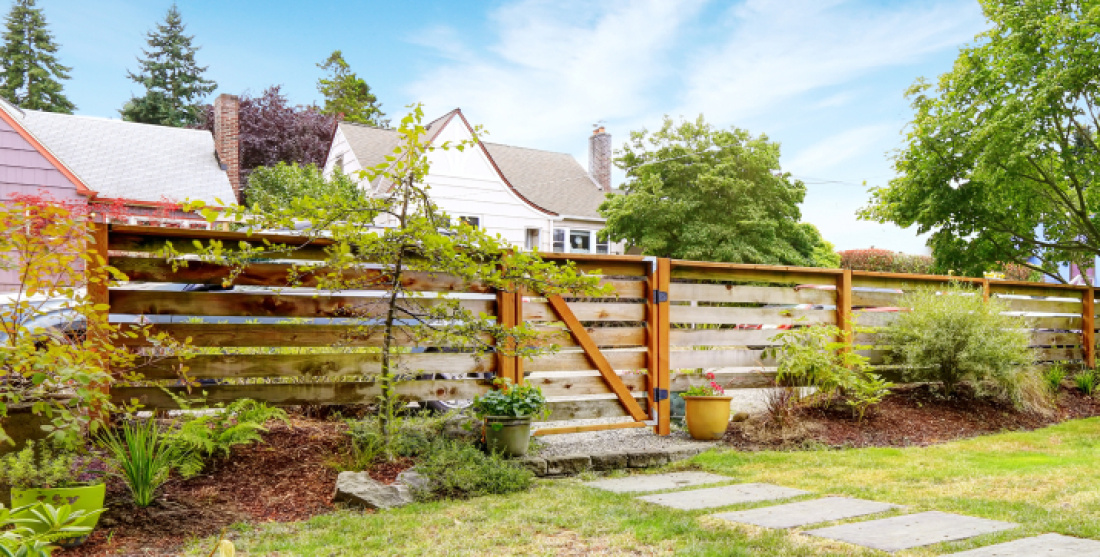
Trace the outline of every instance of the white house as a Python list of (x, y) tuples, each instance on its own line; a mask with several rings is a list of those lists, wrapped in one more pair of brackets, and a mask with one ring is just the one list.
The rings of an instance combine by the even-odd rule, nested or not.
[[(596, 209), (610, 192), (611, 137), (600, 127), (591, 135), (589, 147), (590, 172), (586, 172), (571, 155), (487, 142), (465, 150), (438, 150), (429, 155), (431, 169), (427, 181), (433, 201), (452, 218), (461, 218), (493, 234), (498, 234), (517, 247), (555, 252), (617, 254), (623, 253), (622, 245), (601, 243), (595, 234), (606, 224)], [(324, 169), (325, 176), (331, 176), (337, 169), (354, 178), (359, 170), (383, 163), (387, 155), (391, 155), (399, 140), (397, 131), (341, 121), (337, 126)], [(430, 141), (437, 144), (470, 140), (473, 130), (460, 110), (456, 109), (430, 123), (427, 128)]]

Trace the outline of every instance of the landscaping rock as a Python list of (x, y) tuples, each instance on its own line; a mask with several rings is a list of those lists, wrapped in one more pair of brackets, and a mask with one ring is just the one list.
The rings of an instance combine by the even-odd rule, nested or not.
[(396, 483), (407, 486), (411, 491), (427, 491), (431, 489), (431, 480), (420, 474), (414, 469), (409, 469), (400, 473), (396, 479)]
[(678, 448), (668, 449), (667, 452), (669, 462), (674, 462), (689, 459), (707, 450), (710, 447), (688, 447), (686, 448)]
[(661, 474), (639, 474), (621, 478), (605, 479), (586, 483), (585, 485), (599, 489), (619, 493), (658, 491), (731, 481), (735, 478), (702, 472), (687, 471)]
[(637, 497), (641, 500), (668, 507), (683, 510), (691, 510), (720, 507), (741, 504), (786, 499), (809, 494), (809, 492), (775, 485), (758, 483), (748, 483), (686, 491), (682, 491)]
[(889, 552), (894, 552), (906, 549), (950, 541), (960, 540), (1010, 529), (1017, 528), (1017, 524), (934, 511), (841, 525), (803, 532), (811, 536), (822, 537)]
[(641, 450), (627, 452), (629, 467), (634, 468), (644, 468), (660, 466), (669, 463), (669, 454), (661, 450)]
[(529, 470), (536, 476), (546, 476), (548, 467), (546, 459), (533, 456), (526, 456), (515, 461)]
[(592, 469), (598, 471), (606, 471), (623, 469), (629, 467), (629, 461), (627, 453), (602, 453), (591, 455), (591, 461)]
[(807, 525), (840, 520), (885, 512), (900, 507), (892, 504), (844, 497), (827, 497), (825, 498), (773, 506), (762, 507), (748, 510), (711, 515), (715, 518), (734, 522), (779, 529), (799, 527)]
[(372, 509), (386, 509), (405, 505), (413, 502), (413, 498), (407, 486), (398, 484), (386, 485), (372, 479), (367, 472), (341, 472), (337, 479), (334, 501), (350, 503)]
[(547, 475), (573, 475), (578, 474), (587, 470), (591, 467), (591, 458), (587, 455), (565, 455), (546, 458), (547, 470)]

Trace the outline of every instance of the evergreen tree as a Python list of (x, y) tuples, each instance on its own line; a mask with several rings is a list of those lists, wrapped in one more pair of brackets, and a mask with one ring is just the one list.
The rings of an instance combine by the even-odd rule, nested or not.
[(72, 114), (76, 107), (63, 93), (61, 80), (68, 80), (71, 68), (61, 65), (56, 56), (58, 46), (48, 29), (42, 10), (35, 5), (35, 0), (15, 0), (6, 20), (6, 30), (3, 36), (4, 43), (0, 50), (0, 64), (3, 68), (0, 78), (0, 95), (22, 108)]
[(141, 68), (140, 73), (127, 72), (129, 78), (145, 87), (146, 95), (131, 98), (120, 112), (124, 120), (180, 127), (191, 126), (201, 121), (203, 98), (217, 87), (216, 82), (201, 77), (208, 67), (199, 67), (195, 60), (195, 54), (199, 47), (192, 45), (193, 36), (184, 35), (185, 28), (178, 9), (173, 3), (166, 16), (165, 21), (147, 34), (150, 50), (143, 49), (144, 59), (138, 59)]
[(329, 77), (318, 79), (318, 90), (325, 98), (324, 106), (320, 113), (336, 117), (342, 114), (344, 121), (360, 123), (380, 127), (388, 127), (389, 121), (384, 119), (385, 114), (381, 111), (381, 106), (367, 83), (350, 70), (350, 66), (344, 59), (340, 50), (336, 50), (322, 63), (316, 66), (330, 72)]

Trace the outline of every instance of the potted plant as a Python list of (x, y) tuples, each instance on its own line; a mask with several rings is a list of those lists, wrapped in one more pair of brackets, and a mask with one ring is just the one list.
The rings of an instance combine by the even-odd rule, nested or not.
[[(0, 484), (10, 486), (12, 507), (33, 507), (39, 503), (59, 507), (65, 507), (86, 513), (73, 526), (87, 527), (90, 532), (98, 522), (99, 510), (103, 508), (106, 487), (101, 473), (89, 470), (90, 459), (53, 447), (47, 442), (28, 441), (23, 450), (0, 457)], [(63, 545), (77, 545), (86, 539), (86, 535), (62, 541)], [(15, 518), (30, 518), (30, 511), (16, 514)]]
[(485, 420), (485, 439), (488, 450), (501, 453), (507, 456), (521, 456), (526, 454), (529, 445), (531, 418), (545, 416), (547, 412), (546, 399), (538, 387), (525, 384), (514, 384), (502, 379), (496, 379), (493, 384), (498, 387), (475, 399), (472, 406), (477, 416)]
[(690, 435), (695, 439), (702, 440), (720, 440), (724, 435), (730, 419), (730, 406), (731, 396), (726, 396), (723, 388), (715, 380), (715, 375), (711, 372), (707, 372), (705, 377), (709, 380), (707, 384), (689, 387), (682, 396), (686, 403), (686, 419)]

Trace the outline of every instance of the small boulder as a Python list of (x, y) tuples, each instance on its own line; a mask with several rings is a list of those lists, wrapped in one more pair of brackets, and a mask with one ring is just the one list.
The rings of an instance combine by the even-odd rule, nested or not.
[(361, 506), (372, 509), (386, 509), (406, 505), (414, 501), (412, 494), (407, 486), (398, 484), (386, 485), (376, 481), (366, 472), (341, 472), (337, 478), (334, 502), (344, 502)]
[(409, 469), (400, 473), (397, 477), (395, 483), (406, 486), (414, 492), (419, 491), (430, 491), (431, 487), (431, 480), (420, 474), (414, 469)]

